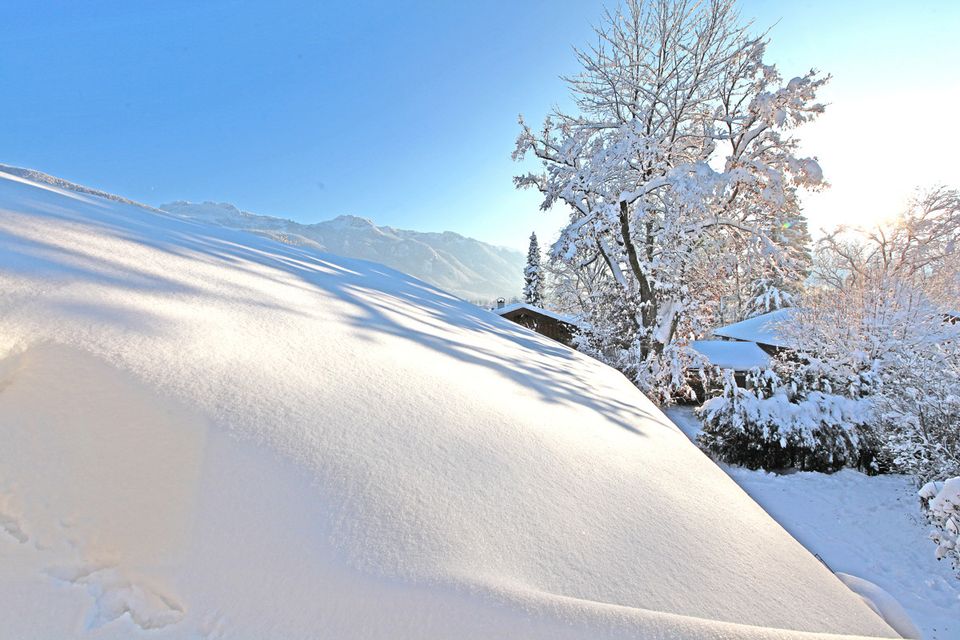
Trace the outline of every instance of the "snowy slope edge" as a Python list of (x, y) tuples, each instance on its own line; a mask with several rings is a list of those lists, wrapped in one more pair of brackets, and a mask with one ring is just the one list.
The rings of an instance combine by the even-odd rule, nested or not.
[(152, 638), (243, 637), (811, 638), (829, 635), (897, 637), (875, 614), (750, 500), (619, 373), (412, 278), (370, 262), (342, 259), (84, 194), (0, 175), (0, 436), (8, 445), (0, 449), (0, 553), (4, 568), (0, 627), (17, 636), (129, 638), (148, 630)]

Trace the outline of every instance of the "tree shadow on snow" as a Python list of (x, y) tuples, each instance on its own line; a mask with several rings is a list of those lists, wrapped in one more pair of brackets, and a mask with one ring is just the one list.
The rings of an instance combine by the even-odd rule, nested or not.
[[(585, 367), (603, 367), (580, 353), (421, 281), (377, 263), (328, 255), (309, 248), (288, 245), (248, 232), (227, 229), (109, 201), (70, 202), (70, 206), (53, 206), (48, 195), (33, 196), (23, 189), (16, 209), (56, 219), (60, 222), (148, 246), (181, 257), (235, 269), (290, 286), (292, 274), (306, 291), (325, 293), (347, 304), (351, 311), (342, 317), (363, 336), (380, 333), (419, 343), (450, 358), (489, 370), (535, 391), (545, 402), (582, 405), (591, 409), (623, 428), (642, 436), (642, 425), (670, 423), (630, 386), (624, 399), (599, 395), (575, 372)], [(47, 270), (70, 273), (122, 289), (185, 294), (195, 293), (184, 283), (120, 261), (112, 263), (74, 248), (55, 245), (0, 231), (0, 245), (6, 268), (34, 272)], [(228, 300), (236, 304), (255, 304), (302, 315), (302, 310), (276, 302), (262, 302), (263, 292), (245, 291), (239, 288)], [(521, 348), (490, 348), (479, 345), (474, 332)]]

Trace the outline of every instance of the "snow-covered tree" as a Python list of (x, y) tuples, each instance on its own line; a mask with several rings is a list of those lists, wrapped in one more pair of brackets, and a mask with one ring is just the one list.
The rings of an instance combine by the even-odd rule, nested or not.
[(802, 216), (782, 222), (781, 228), (769, 231), (770, 242), (793, 257), (788, 270), (781, 269), (777, 261), (751, 259), (751, 249), (735, 241), (729, 252), (716, 254), (706, 267), (712, 271), (702, 276), (713, 293), (712, 312), (716, 324), (729, 324), (786, 307), (794, 306), (808, 276), (811, 259), (809, 248), (811, 240), (806, 221)]
[(785, 221), (780, 229), (772, 230), (771, 239), (776, 245), (784, 247), (789, 251), (796, 261), (789, 270), (780, 269), (775, 263), (763, 262), (755, 272), (746, 274), (745, 281), (749, 278), (749, 290), (737, 321), (780, 309), (794, 306), (802, 291), (812, 263), (812, 257), (809, 250), (811, 239), (805, 219), (801, 216), (791, 220)]
[(585, 257), (601, 261), (608, 282), (584, 312), (594, 334), (586, 338), (595, 353), (626, 372), (655, 400), (668, 400), (683, 380), (677, 339), (694, 333), (707, 306), (695, 277), (709, 271), (707, 265), (739, 248), (743, 261), (794, 277), (805, 268), (803, 257), (793, 246), (777, 242), (776, 232), (801, 216), (797, 190), (801, 187), (817, 188), (824, 181), (817, 160), (798, 156), (793, 130), (824, 111), (815, 94), (827, 80), (813, 71), (784, 83), (775, 67), (764, 61), (766, 39), (750, 34), (750, 25), (741, 21), (731, 0), (627, 0), (622, 8), (607, 13), (596, 44), (577, 53), (583, 71), (567, 80), (577, 107), (576, 113), (554, 112), (536, 132), (522, 120), (514, 159), (532, 154), (542, 163), (543, 171), (516, 177), (518, 187), (536, 187), (543, 195), (542, 209), (561, 203), (569, 210), (570, 220), (550, 253), (574, 267)]
[(546, 291), (554, 309), (569, 316), (578, 317), (591, 305), (590, 300), (606, 287), (606, 277), (605, 268), (595, 256), (592, 260), (588, 258), (577, 261), (573, 264), (552, 258), (543, 263), (547, 285)]
[(916, 474), (921, 483), (960, 474), (960, 324), (951, 319), (960, 301), (960, 191), (939, 187), (918, 194), (909, 208), (893, 223), (851, 234), (842, 230), (819, 241), (814, 274), (820, 285), (805, 296), (800, 313), (795, 314), (795, 341), (847, 386), (847, 392), (872, 395), (877, 409), (877, 425), (892, 463), (901, 470)]
[(761, 277), (753, 282), (745, 310), (745, 317), (750, 318), (780, 309), (795, 306), (795, 299), (794, 294), (784, 289), (779, 281), (768, 277)]
[(748, 296), (742, 311), (742, 319), (752, 317), (780, 309), (795, 306), (796, 302), (803, 290), (804, 282), (809, 275), (812, 259), (809, 249), (811, 240), (806, 221), (801, 215), (791, 220), (786, 220), (779, 229), (772, 230), (771, 239), (775, 244), (786, 248), (798, 262), (791, 266), (798, 267), (788, 270), (779, 269), (777, 264), (762, 263), (758, 272), (749, 274), (751, 278)]
[(544, 303), (545, 275), (541, 262), (541, 254), (537, 238), (535, 232), (531, 233), (526, 265), (524, 271), (524, 287), (523, 292), (524, 302), (535, 306), (542, 307)]

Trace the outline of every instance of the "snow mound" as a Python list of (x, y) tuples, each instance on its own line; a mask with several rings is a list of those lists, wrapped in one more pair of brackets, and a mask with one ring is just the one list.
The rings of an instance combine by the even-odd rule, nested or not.
[(108, 638), (621, 638), (748, 639), (827, 638), (813, 633), (897, 637), (886, 624), (728, 479), (622, 376), (610, 368), (410, 277), (373, 263), (343, 259), (95, 196), (0, 174), (0, 573), (0, 628), (5, 637)]
[(869, 581), (846, 573), (836, 572), (837, 577), (853, 591), (862, 597), (867, 604), (904, 638), (912, 640), (922, 640), (922, 635), (906, 611), (899, 602), (883, 589)]

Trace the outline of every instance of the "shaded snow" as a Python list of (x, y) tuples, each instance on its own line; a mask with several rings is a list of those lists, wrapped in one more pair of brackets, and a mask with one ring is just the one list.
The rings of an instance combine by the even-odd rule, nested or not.
[[(731, 466), (721, 465), (738, 484), (809, 550), (819, 555), (835, 571), (852, 575), (875, 584), (895, 598), (906, 610), (926, 640), (954, 640), (960, 637), (960, 580), (955, 579), (949, 564), (935, 560), (935, 544), (927, 538), (930, 528), (921, 514), (913, 479), (900, 475), (869, 476), (850, 469), (833, 474), (806, 472), (780, 475)], [(701, 427), (692, 407), (674, 407), (667, 410), (668, 415), (692, 440)]]
[(696, 413), (697, 407), (686, 405), (675, 405), (666, 409), (665, 413), (670, 420), (691, 440), (695, 440), (702, 428), (702, 424)]
[(811, 638), (808, 631), (893, 637), (893, 631), (712, 464), (623, 376), (604, 365), (410, 277), (373, 263), (342, 258), (97, 197), (0, 175), (0, 507), (0, 628), (10, 637), (295, 638)]

